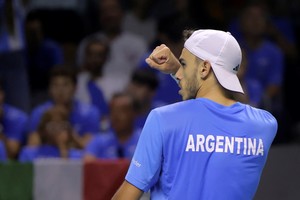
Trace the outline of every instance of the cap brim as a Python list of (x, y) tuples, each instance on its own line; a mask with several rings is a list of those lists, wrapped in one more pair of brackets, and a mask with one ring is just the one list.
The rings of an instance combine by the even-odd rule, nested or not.
[(244, 94), (244, 92), (240, 82), (236, 74), (233, 73), (226, 70), (214, 63), (212, 63), (212, 67), (216, 77), (219, 82), (222, 86), (228, 90), (241, 93)]

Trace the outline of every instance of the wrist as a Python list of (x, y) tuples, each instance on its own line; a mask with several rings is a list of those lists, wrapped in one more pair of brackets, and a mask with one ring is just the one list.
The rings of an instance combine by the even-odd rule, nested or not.
[(172, 59), (169, 60), (171, 60), (170, 62), (170, 66), (173, 66), (169, 69), (171, 69), (170, 72), (171, 75), (172, 73), (172, 76), (176, 76), (175, 75), (180, 67), (181, 65), (179, 61), (175, 56), (176, 55), (172, 54)]
[(174, 73), (173, 75), (171, 72), (170, 76), (175, 80), (178, 85), (179, 81), (176, 77)]

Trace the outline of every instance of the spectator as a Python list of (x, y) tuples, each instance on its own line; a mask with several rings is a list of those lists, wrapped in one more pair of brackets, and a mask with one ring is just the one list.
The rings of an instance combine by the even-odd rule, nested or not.
[(32, 98), (31, 101), (31, 108), (45, 101), (48, 97), (47, 89), (48, 85), (48, 75), (52, 67), (56, 65), (62, 64), (64, 61), (64, 57), (63, 50), (59, 43), (45, 36), (42, 21), (39, 16), (37, 12), (33, 11), (27, 14), (26, 19), (25, 25), (26, 29), (26, 47), (27, 69), (29, 78), (30, 92)]
[(131, 77), (131, 80), (127, 88), (126, 88), (129, 93), (134, 97), (136, 104), (137, 109), (136, 124), (137, 127), (143, 128), (144, 124), (149, 113), (154, 107), (155, 109), (154, 101), (154, 97), (156, 94), (157, 89), (159, 85), (158, 75), (154, 71), (149, 68), (137, 68), (133, 73)]
[(85, 53), (83, 65), (80, 67), (77, 79), (78, 79), (78, 82), (76, 91), (75, 96), (79, 101), (87, 103), (91, 103), (97, 107), (102, 114), (101, 123), (101, 129), (105, 130), (107, 127), (108, 107), (107, 102), (103, 94), (103, 68), (108, 56), (109, 52), (109, 46), (107, 40), (103, 37), (90, 37), (86, 42), (87, 44), (84, 53)]
[(124, 93), (116, 93), (112, 98), (110, 102), (110, 114), (111, 130), (107, 132), (99, 134), (93, 138), (87, 146), (85, 150), (85, 154), (84, 159), (87, 161), (98, 159), (109, 159), (124, 158), (131, 159), (133, 155), (140, 133), (141, 129), (135, 127), (135, 119), (136, 113), (135, 109), (134, 100), (132, 96), (127, 93)]
[(35, 145), (40, 143), (38, 135), (36, 131), (41, 117), (45, 111), (54, 106), (60, 106), (65, 107), (69, 114), (69, 121), (74, 129), (74, 137), (76, 140), (77, 147), (84, 148), (86, 144), (94, 134), (99, 132), (100, 113), (97, 108), (92, 105), (88, 104), (82, 103), (74, 99), (74, 95), (77, 81), (76, 76), (74, 70), (68, 67), (61, 67), (59, 66), (52, 69), (51, 71), (49, 83), (49, 93), (50, 99), (47, 101), (35, 107), (32, 112), (29, 121), (29, 136), (28, 145)]
[(0, 138), (2, 138), (6, 148), (7, 156), (9, 159), (13, 160), (17, 159), (21, 146), (24, 145), (25, 141), (25, 136), (26, 126), (28, 118), (28, 114), (26, 113), (22, 110), (5, 102), (5, 93), (1, 84), (0, 82)]
[(99, 18), (101, 27), (100, 31), (89, 35), (84, 38), (79, 45), (78, 50), (78, 62), (79, 66), (82, 64), (85, 46), (87, 41), (89, 37), (101, 36), (101, 35), (107, 38), (109, 42), (110, 51), (110, 55), (103, 69), (103, 89), (104, 95), (106, 100), (109, 101), (113, 93), (123, 90), (128, 83), (132, 72), (146, 51), (147, 44), (142, 38), (136, 35), (126, 31), (122, 30), (122, 20), (124, 16), (124, 11), (119, 0), (99, 0)]
[(35, 146), (27, 146), (23, 148), (20, 154), (19, 159), (20, 162), (31, 162), (39, 158), (62, 158), (77, 159), (81, 159), (82, 155), (82, 150), (74, 148), (72, 134), (72, 127), (68, 120), (68, 111), (63, 107), (59, 106), (55, 106), (44, 112), (39, 123), (37, 131), (41, 139), (41, 145)]
[(3, 81), (3, 87), (6, 93), (6, 99), (7, 103), (17, 107), (22, 110), (26, 112), (30, 112), (30, 99), (29, 92), (28, 79), (26, 71), (25, 58), (24, 52), (25, 46), (24, 20), (25, 16), (24, 12), (24, 8), (20, 0), (2, 0), (0, 3), (0, 77)]
[[(184, 31), (187, 37), (179, 61), (165, 44), (157, 46), (146, 60), (150, 67), (157, 69), (165, 73), (173, 74), (178, 82), (183, 101), (155, 109), (151, 111), (142, 132), (128, 171), (122, 184), (113, 197), (112, 200), (131, 199), (139, 200), (144, 192), (150, 191), (150, 199), (232, 199), (253, 199), (255, 195), (270, 147), (276, 134), (278, 125), (275, 117), (267, 111), (255, 108), (236, 101), (233, 92), (244, 93), (237, 75), (242, 59), (241, 49), (237, 41), (230, 33), (218, 30), (208, 29)], [(232, 151), (227, 149), (237, 138), (241, 141), (231, 147)], [(250, 153), (249, 149), (261, 146), (261, 150)]]

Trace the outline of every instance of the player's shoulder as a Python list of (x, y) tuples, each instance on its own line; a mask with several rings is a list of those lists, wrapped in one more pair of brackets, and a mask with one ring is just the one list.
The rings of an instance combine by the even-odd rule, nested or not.
[(152, 109), (151, 113), (168, 114), (172, 114), (177, 113), (175, 114), (181, 113), (185, 111), (188, 111), (192, 104), (193, 106), (193, 100), (185, 100), (187, 101), (176, 102), (171, 104), (165, 105)]
[(245, 108), (250, 111), (254, 114), (262, 115), (262, 116), (270, 118), (275, 118), (273, 114), (267, 110), (262, 108), (257, 107), (246, 104), (245, 103)]
[(278, 122), (277, 121), (276, 117), (270, 112), (267, 110), (260, 108), (249, 105), (247, 105), (245, 106), (247, 113), (247, 115), (251, 117), (253, 119), (258, 120), (265, 123), (270, 124), (272, 124), (277, 127)]

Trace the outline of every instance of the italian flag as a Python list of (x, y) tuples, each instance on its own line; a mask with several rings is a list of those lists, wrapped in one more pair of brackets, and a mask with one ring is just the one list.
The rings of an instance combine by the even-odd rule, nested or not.
[(91, 162), (84, 162), (80, 160), (47, 159), (38, 159), (32, 163), (20, 163), (16, 162), (0, 163), (0, 200), (110, 200), (124, 180), (130, 161), (125, 159), (113, 160), (99, 160)]

